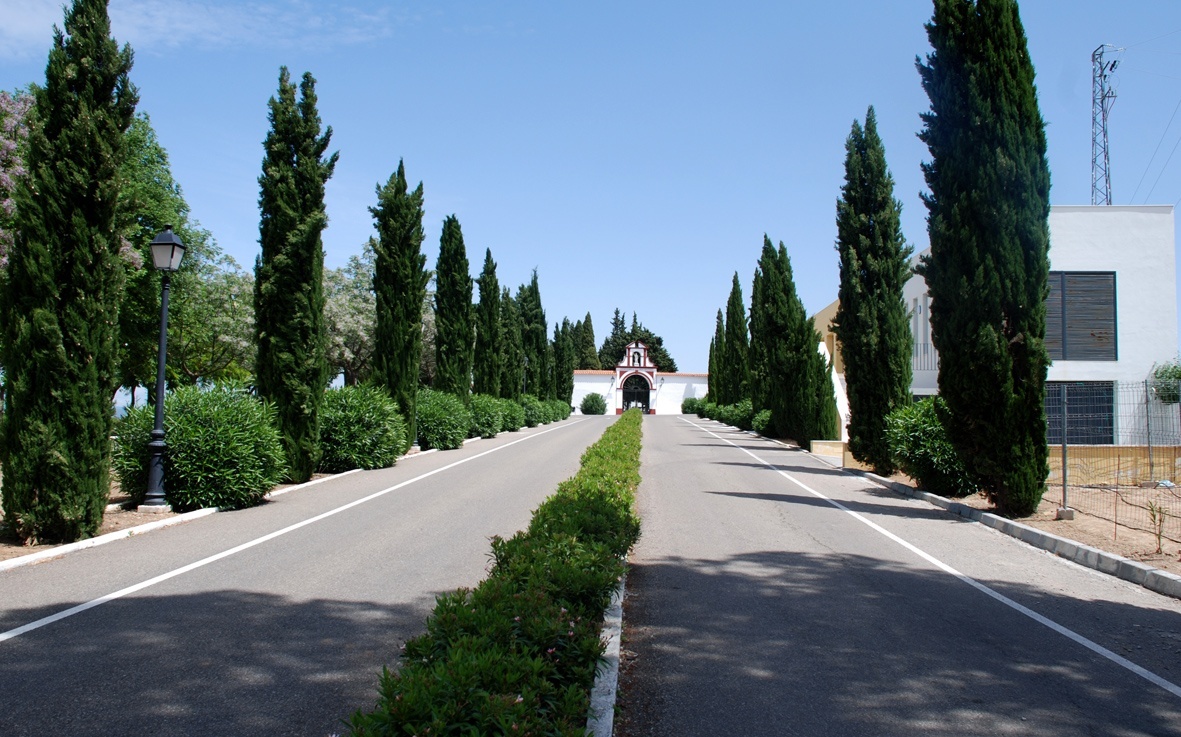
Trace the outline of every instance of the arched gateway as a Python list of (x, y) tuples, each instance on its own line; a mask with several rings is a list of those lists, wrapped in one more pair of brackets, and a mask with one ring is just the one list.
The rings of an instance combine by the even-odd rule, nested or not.
[(622, 394), (621, 401), (616, 403), (617, 414), (631, 408), (640, 408), (645, 414), (654, 413), (652, 396), (657, 388), (656, 379), (656, 367), (649, 357), (647, 345), (637, 341), (627, 345), (623, 357), (615, 368), (617, 391)]
[(574, 390), (571, 403), (577, 408), (586, 396), (593, 393), (601, 395), (605, 401), (609, 412), (613, 410), (617, 414), (634, 407), (648, 414), (676, 414), (680, 412), (683, 399), (690, 397), (702, 397), (706, 394), (708, 374), (670, 373), (659, 373), (646, 345), (640, 342), (632, 342), (626, 346), (622, 357), (616, 366), (599, 370), (574, 370)]

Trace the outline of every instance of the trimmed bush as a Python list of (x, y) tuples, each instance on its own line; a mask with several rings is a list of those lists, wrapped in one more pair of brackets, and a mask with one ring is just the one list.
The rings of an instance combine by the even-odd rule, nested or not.
[(525, 426), (525, 409), (518, 403), (510, 399), (500, 399), (502, 422), (501, 431), (516, 432)]
[(604, 415), (606, 412), (606, 398), (601, 394), (592, 392), (584, 397), (580, 404), (580, 410), (583, 415)]
[(696, 414), (700, 405), (703, 400), (700, 398), (691, 397), (683, 399), (681, 406), (681, 414)]
[(405, 644), (402, 667), (396, 673), (386, 669), (380, 678), (379, 700), (373, 713), (356, 712), (350, 721), (352, 735), (453, 734), (487, 734), (584, 735), (590, 694), (603, 646), (598, 636), (602, 613), (624, 569), (623, 557), (639, 536), (639, 522), (632, 509), (639, 480), (640, 414), (634, 410), (625, 413), (583, 456), (581, 469), (536, 510), (529, 528), (508, 540), (493, 538), (493, 569), (478, 587), (439, 597), (426, 633)]
[(771, 424), (772, 412), (768, 409), (764, 409), (754, 416), (751, 423), (753, 430), (761, 435), (765, 435)]
[(712, 420), (717, 418), (718, 411), (718, 407), (714, 402), (705, 401), (700, 404), (698, 410), (698, 416), (703, 418)]
[(550, 400), (545, 403), (548, 409), (550, 420), (552, 422), (562, 421), (568, 418), (572, 412), (572, 408), (570, 404), (561, 400)]
[(501, 412), (501, 403), (498, 398), (482, 394), (474, 394), (470, 400), (469, 408), (472, 419), (471, 432), (473, 437), (493, 438), (501, 429), (503, 420)]
[(409, 448), (405, 423), (398, 411), (396, 403), (382, 390), (369, 386), (349, 386), (327, 390), (320, 414), (322, 455), (319, 470), (326, 473), (338, 473), (358, 468), (366, 469), (391, 467)]
[(923, 490), (947, 497), (962, 497), (972, 495), (979, 490), (977, 483), (968, 473), (948, 437), (940, 418), (944, 406), (941, 398), (935, 397), (896, 409), (887, 416), (886, 438), (895, 463), (907, 475), (914, 479)]
[[(164, 462), (167, 501), (178, 512), (207, 507), (234, 509), (255, 505), (286, 476), (285, 459), (273, 406), (258, 399), (241, 388), (222, 386), (209, 389), (183, 387), (165, 397), (165, 421), (166, 443)], [(141, 503), (146, 493), (149, 454), (147, 446), (154, 423), (154, 407), (143, 406), (131, 409), (117, 424), (113, 464), (123, 490), (131, 495), (134, 503)]]
[(525, 426), (532, 428), (547, 422), (545, 412), (541, 403), (535, 396), (526, 394), (522, 398), (520, 402), (524, 412)]
[(418, 440), (421, 448), (446, 450), (460, 448), (468, 435), (468, 431), (472, 424), (471, 415), (460, 399), (453, 395), (425, 388), (420, 388), (417, 397), (417, 412)]

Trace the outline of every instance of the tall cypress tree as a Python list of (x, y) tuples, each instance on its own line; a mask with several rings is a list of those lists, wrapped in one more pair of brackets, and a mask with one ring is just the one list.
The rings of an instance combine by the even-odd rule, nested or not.
[[(756, 268), (752, 282), (752, 293), (749, 317), (750, 346), (749, 355), (750, 397), (755, 413), (769, 408), (770, 394), (773, 388), (769, 376), (771, 369), (769, 364), (768, 345), (770, 337), (767, 333), (768, 310), (770, 306), (764, 295), (764, 281), (762, 265), (760, 259), (760, 267)], [(765, 247), (771, 242), (764, 235)]]
[(560, 325), (555, 325), (553, 345), (554, 363), (554, 382), (556, 399), (571, 403), (574, 388), (573, 373), (575, 369), (576, 352), (573, 340), (573, 327), (566, 317)]
[(519, 401), (522, 397), (524, 376), (524, 352), (522, 340), (522, 327), (518, 305), (507, 288), (503, 288), (500, 300), (500, 329), (501, 333), (500, 352), (501, 375), (500, 382), (500, 397)]
[(525, 393), (544, 399), (552, 392), (552, 377), (549, 365), (550, 350), (545, 312), (542, 306), (539, 288), (537, 271), (534, 270), (529, 284), (519, 286), (516, 301), (521, 321), (522, 344), (526, 364), (525, 368), (526, 382)]
[(885, 152), (876, 128), (876, 117), (872, 105), (867, 111), (864, 128), (855, 120), (846, 143), (845, 180), (837, 207), (837, 248), (840, 258), (839, 306), (832, 327), (840, 342), (850, 410), (849, 448), (854, 457), (884, 475), (891, 475), (895, 467), (885, 438), (887, 414), (910, 401), (912, 339), (903, 289), (909, 275), (910, 252), (900, 227), (901, 203), (893, 197), (893, 179), (886, 164)]
[(421, 181), (414, 191), (410, 191), (401, 159), (397, 169), (384, 186), (377, 185), (377, 205), (370, 208), (378, 235), (375, 244), (374, 285), (376, 304), (375, 344), (373, 378), (397, 403), (407, 425), (407, 435), (412, 440), (417, 439), (416, 404), (423, 339), (423, 311), (430, 274), (426, 267), (426, 256), (421, 253), (423, 238), (423, 186)]
[(917, 65), (931, 105), (920, 134), (933, 158), (922, 166), (930, 194), (925, 196), (931, 251), (920, 267), (930, 293), (933, 342), (940, 355), (939, 388), (947, 408), (946, 427), (965, 464), (1001, 511), (1018, 516), (1033, 513), (1044, 491), (1048, 467), (1043, 397), (1048, 360), (1045, 344), (1045, 302), (1048, 292), (1048, 226), (1050, 178), (1046, 158), (1046, 140), (1026, 41), (1015, 0), (935, 0), (933, 20), (926, 26), (933, 52)]
[(255, 310), (257, 345), (256, 384), (259, 395), (275, 404), (292, 480), (300, 482), (308, 480), (319, 464), (319, 410), (329, 378), (324, 321), (323, 264), (322, 232), (328, 223), (323, 199), (325, 186), (333, 171), (339, 154), (323, 158), (331, 139), (331, 126), (322, 132), (312, 74), (305, 72), (299, 86), (299, 99), (286, 67), (281, 67), (278, 94), (268, 102), (271, 127), (264, 142), (265, 154), (260, 182), (260, 253), (255, 266)]
[(99, 526), (108, 498), (110, 471), (111, 398), (117, 385), (117, 325), (123, 278), (117, 222), (124, 135), (133, 117), (138, 94), (128, 79), (133, 53), (111, 39), (106, 0), (76, 0), (64, 16), (64, 32), (56, 27), (46, 69), (45, 87), (35, 88), (26, 153), (27, 176), (16, 185), (15, 237), (10, 252), (3, 306), (3, 363), (6, 373), (4, 441), (2, 445), (3, 505), (7, 521), (24, 540), (67, 541), (92, 535)]
[(628, 337), (627, 326), (619, 308), (616, 308), (613, 315), (610, 332), (604, 341), (598, 352), (599, 361), (602, 368), (613, 369), (621, 359), (629, 342)]
[(501, 290), (496, 273), (496, 264), (492, 259), (490, 249), (486, 249), (486, 255), (482, 273), (478, 280), (479, 300), (476, 317), (476, 339), (473, 360), (473, 392), (499, 397), (501, 377)]
[(733, 279), (731, 292), (727, 303), (725, 321), (725, 334), (723, 348), (722, 380), (723, 396), (718, 399), (719, 404), (734, 404), (749, 396), (749, 342), (748, 325), (739, 277), (735, 272)]
[(578, 340), (577, 351), (578, 355), (577, 368), (587, 370), (600, 370), (602, 366), (596, 346), (593, 323), (591, 315), (588, 311), (577, 334)]
[(474, 337), (472, 301), (472, 281), (461, 229), (458, 221), (453, 214), (444, 220), (436, 271), (437, 288), (435, 299), (437, 371), (434, 388), (458, 396), (466, 403), (470, 398)]
[(708, 362), (707, 396), (712, 403), (719, 403), (724, 391), (722, 384), (723, 363), (722, 356), (724, 347), (725, 326), (723, 312), (719, 307), (716, 319), (715, 336), (711, 339)]

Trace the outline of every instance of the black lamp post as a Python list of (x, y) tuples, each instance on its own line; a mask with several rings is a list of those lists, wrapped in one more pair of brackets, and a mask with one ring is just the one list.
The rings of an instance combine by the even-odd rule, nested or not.
[(170, 275), (178, 270), (185, 251), (185, 246), (173, 232), (171, 225), (166, 225), (164, 231), (155, 237), (150, 245), (154, 267), (162, 273), (162, 287), (157, 379), (155, 399), (155, 423), (149, 444), (149, 459), (147, 492), (140, 511), (163, 511), (169, 508), (165, 500), (164, 483), (164, 409), (166, 352)]

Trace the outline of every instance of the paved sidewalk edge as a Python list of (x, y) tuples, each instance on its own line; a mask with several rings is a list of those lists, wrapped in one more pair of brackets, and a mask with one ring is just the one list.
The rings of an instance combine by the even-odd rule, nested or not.
[(626, 573), (613, 594), (612, 600), (604, 615), (604, 622), (601, 636), (605, 641), (606, 648), (596, 671), (596, 678), (591, 694), (586, 733), (594, 737), (610, 737), (613, 733), (614, 710), (617, 695), (621, 640), (622, 616), (622, 603), (625, 591)]
[[(1094, 570), (1120, 578), (1166, 596), (1181, 599), (1181, 576), (1041, 530), (967, 505), (884, 478), (870, 472), (846, 468), (830, 462), (822, 457), (804, 450), (810, 455), (833, 467), (850, 474), (861, 477), (901, 495), (922, 500), (968, 520), (975, 521), (1028, 544)], [(751, 431), (744, 432), (786, 447), (796, 447)]]

